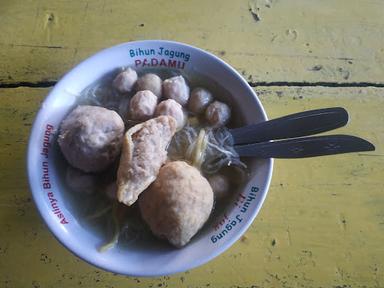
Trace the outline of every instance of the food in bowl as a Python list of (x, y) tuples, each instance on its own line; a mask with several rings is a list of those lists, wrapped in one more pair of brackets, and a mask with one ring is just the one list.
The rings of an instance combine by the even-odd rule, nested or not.
[[(194, 83), (188, 83), (181, 74), (164, 80), (154, 73), (146, 73), (139, 77), (141, 73), (129, 67), (119, 72), (112, 81), (106, 82), (100, 91), (109, 91), (114, 88), (118, 96), (112, 109), (102, 108), (112, 95), (104, 92), (93, 95), (90, 100), (87, 88), (80, 97), (80, 102), (85, 102), (76, 106), (61, 123), (58, 141), (62, 153), (70, 166), (68, 170), (78, 169), (84, 172), (84, 179), (91, 177), (89, 173), (99, 172), (99, 177), (104, 178), (112, 177), (107, 185), (103, 185), (92, 197), (104, 196), (106, 204), (101, 212), (109, 211), (108, 207), (122, 203), (118, 209), (123, 212), (139, 200), (140, 215), (153, 234), (161, 239), (166, 239), (177, 248), (187, 244), (207, 221), (214, 207), (214, 197), (216, 202), (222, 202), (230, 196), (230, 187), (233, 182), (228, 171), (224, 175), (223, 170), (240, 169), (245, 173), (245, 167), (231, 146), (230, 141), (224, 142), (231, 136), (224, 126), (230, 119), (231, 114), (229, 106), (215, 97), (214, 93), (203, 87), (194, 87)], [(119, 210), (111, 208), (116, 228), (112, 241), (101, 247), (101, 251), (111, 248), (118, 240), (121, 223), (133, 215), (116, 216)], [(99, 213), (90, 218), (102, 217), (104, 213)], [(73, 189), (73, 178), (67, 185)], [(190, 85), (195, 88), (190, 94)]]
[[(155, 237), (142, 218), (137, 202), (129, 207), (116, 201), (116, 175), (118, 168), (118, 160), (114, 161), (108, 168), (100, 172), (86, 173), (69, 165), (60, 150), (57, 140), (62, 120), (79, 105), (99, 106), (117, 112), (124, 121), (125, 130), (143, 122), (127, 118), (130, 99), (136, 92), (136, 85), (128, 92), (121, 92), (110, 84), (122, 70), (116, 67), (130, 67), (138, 73), (138, 79), (147, 74), (157, 74), (162, 80), (182, 75), (192, 91), (197, 87), (203, 87), (212, 93), (216, 100), (226, 103), (231, 109), (231, 117), (226, 127), (233, 128), (267, 120), (266, 114), (254, 91), (237, 71), (221, 60), (208, 52), (182, 43), (160, 40), (150, 40), (124, 43), (101, 51), (85, 60), (62, 77), (43, 102), (32, 127), (28, 148), (28, 178), (34, 202), (49, 230), (68, 250), (89, 263), (115, 273), (133, 276), (162, 276), (184, 271), (202, 265), (224, 252), (243, 235), (258, 213), (266, 196), (270, 182), (273, 163), (273, 159), (246, 159), (248, 173), (245, 181), (241, 181), (242, 169), (220, 169), (221, 161), (202, 161), (200, 169), (208, 171), (213, 175), (220, 173), (231, 178), (229, 196), (221, 201), (215, 196), (214, 207), (207, 221), (190, 242), (181, 249), (176, 249), (168, 243)], [(172, 154), (175, 160), (182, 160), (185, 145), (191, 138), (196, 140), (200, 133), (186, 125), (173, 136), (167, 155)], [(226, 140), (205, 130), (211, 144), (206, 146), (210, 154), (219, 154), (219, 144), (228, 144)], [(220, 187), (223, 182), (221, 177), (207, 177), (213, 187)], [(205, 113), (201, 113), (196, 117), (184, 117), (191, 124), (198, 123)], [(191, 148), (189, 156), (198, 160), (198, 150)], [(98, 249), (106, 242), (110, 242), (101, 254)], [(183, 110), (190, 110), (187, 103)], [(118, 239), (120, 245), (114, 245)]]

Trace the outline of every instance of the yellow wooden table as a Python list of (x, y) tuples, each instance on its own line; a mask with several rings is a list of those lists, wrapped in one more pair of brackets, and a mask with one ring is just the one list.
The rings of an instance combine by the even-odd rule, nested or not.
[[(384, 0), (306, 0), (202, 1), (109, 0), (28, 1), (1, 0), (0, 5), (0, 279), (0, 287), (189, 287), (384, 287), (384, 88)], [(356, 134), (376, 144), (376, 151), (302, 160), (276, 160), (270, 192), (261, 212), (243, 238), (226, 252), (211, 262), (199, 268), (172, 276), (150, 279), (123, 277), (99, 270), (78, 259), (59, 244), (49, 232), (38, 215), (28, 188), (25, 169), (26, 146), (31, 124), (42, 100), (60, 77), (78, 62), (101, 49), (119, 43), (138, 39), (169, 39), (188, 43), (213, 52), (236, 68), (255, 89), (271, 118), (302, 110), (333, 106), (344, 106), (351, 114), (351, 122), (337, 133)]]

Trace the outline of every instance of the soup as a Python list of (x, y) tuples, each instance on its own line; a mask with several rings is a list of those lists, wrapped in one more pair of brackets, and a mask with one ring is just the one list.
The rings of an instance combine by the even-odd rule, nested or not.
[[(159, 238), (166, 238), (177, 247), (185, 245), (204, 224), (211, 221), (226, 205), (246, 179), (246, 166), (237, 156), (231, 144), (230, 134), (226, 128), (239, 126), (242, 122), (229, 94), (218, 84), (201, 75), (180, 75), (179, 71), (167, 70), (142, 70), (138, 73), (129, 68), (113, 71), (83, 91), (77, 106), (62, 123), (59, 142), (67, 163), (66, 184), (71, 192), (74, 212), (84, 221), (84, 225), (95, 227), (101, 237), (106, 239), (106, 245), (100, 246), (100, 251), (113, 247), (118, 241), (123, 244), (132, 241), (153, 239), (153, 233)], [(187, 164), (179, 164), (183, 171), (198, 170), (201, 177), (198, 181), (204, 188), (198, 190), (207, 190), (206, 194), (213, 193), (215, 202), (203, 209), (210, 212), (199, 220), (192, 234), (186, 241), (174, 242), (156, 230), (148, 217), (144, 221), (142, 216), (148, 214), (142, 209), (150, 209), (148, 205), (138, 205), (136, 199), (142, 202), (140, 194), (151, 190), (155, 186), (167, 193), (176, 193), (176, 191), (167, 191), (166, 185), (157, 184), (157, 174), (163, 175), (162, 170), (170, 169), (166, 162), (182, 162)], [(139, 188), (137, 195), (130, 195), (134, 192), (121, 189), (123, 181), (118, 177), (131, 179), (134, 174), (128, 176), (125, 171), (131, 169), (121, 168), (125, 152), (119, 157), (120, 150), (116, 148), (119, 141), (111, 141), (121, 137), (132, 137), (126, 141), (134, 143), (139, 131), (147, 131), (150, 123), (163, 121), (168, 116), (175, 127), (166, 143), (162, 143), (168, 160), (158, 162), (155, 173), (149, 177), (149, 184)], [(94, 153), (89, 147), (84, 148), (69, 141), (73, 146), (66, 150), (62, 144), (65, 133), (71, 133), (71, 127), (63, 125), (74, 120), (80, 128), (87, 124), (92, 133), (76, 138), (97, 138), (96, 143), (108, 143)], [(76, 163), (80, 157), (73, 147), (79, 146), (81, 151), (87, 150), (86, 166)], [(98, 161), (93, 159), (103, 153), (108, 156)], [(189, 175), (175, 175), (184, 181)], [(154, 161), (146, 167), (153, 168)], [(200, 205), (211, 200), (201, 200)], [(184, 215), (177, 215), (178, 219), (183, 219)], [(156, 131), (147, 134), (152, 137)], [(149, 146), (143, 145), (141, 151)], [(127, 187), (133, 187), (131, 181)], [(127, 164), (133, 163), (131, 158)], [(202, 199), (206, 199), (205, 195), (201, 195)], [(192, 185), (188, 190), (194, 190)], [(70, 153), (76, 155), (71, 158)], [(130, 136), (128, 132), (133, 131)]]

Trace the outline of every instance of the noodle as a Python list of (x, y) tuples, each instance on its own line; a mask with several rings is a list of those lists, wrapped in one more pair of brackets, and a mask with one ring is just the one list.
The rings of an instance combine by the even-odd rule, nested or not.
[(100, 247), (98, 249), (99, 252), (104, 252), (114, 247), (118, 242), (120, 234), (120, 227), (119, 222), (117, 216), (117, 205), (116, 203), (113, 207), (113, 213), (112, 211), (113, 216), (114, 232), (113, 236), (111, 239), (111, 240), (104, 244)]
[(202, 129), (189, 125), (187, 125), (175, 135), (168, 149), (170, 160), (176, 160), (185, 159), (198, 168), (205, 174), (213, 174), (218, 172), (222, 167), (235, 165), (243, 169), (247, 167), (240, 159), (233, 147), (232, 142), (232, 137), (228, 130), (224, 128), (220, 129), (212, 129), (208, 128)]
[(110, 205), (108, 206), (107, 206), (102, 209), (97, 211), (93, 214), (90, 215), (86, 217), (87, 220), (91, 220), (96, 219), (102, 216), (111, 210), (112, 206)]

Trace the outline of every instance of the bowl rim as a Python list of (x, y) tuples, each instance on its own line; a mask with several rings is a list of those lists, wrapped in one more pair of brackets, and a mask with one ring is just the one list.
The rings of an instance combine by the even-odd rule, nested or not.
[(264, 121), (268, 120), (265, 110), (255, 91), (249, 85), (243, 77), (230, 65), (215, 55), (207, 51), (189, 44), (174, 41), (158, 39), (151, 40), (141, 40), (125, 42), (102, 49), (95, 53), (90, 55), (69, 70), (60, 78), (52, 89), (44, 99), (34, 119), (28, 141), (26, 161), (29, 190), (30, 190), (35, 204), (40, 215), (51, 234), (68, 250), (77, 257), (94, 266), (107, 271), (121, 275), (141, 277), (153, 277), (164, 276), (178, 273), (193, 269), (206, 263), (217, 257), (231, 247), (249, 228), (258, 214), (265, 200), (269, 190), (273, 172), (273, 158), (266, 159), (268, 167), (267, 177), (263, 184), (265, 191), (262, 195), (255, 208), (251, 212), (238, 232), (230, 237), (228, 241), (223, 244), (219, 245), (215, 248), (213, 253), (207, 253), (206, 257), (190, 262), (193, 265), (185, 265), (177, 269), (163, 273), (159, 273), (154, 271), (139, 273), (130, 273), (122, 270), (117, 271), (109, 267), (108, 263), (100, 263), (92, 260), (92, 256), (81, 252), (81, 249), (65, 240), (58, 231), (58, 224), (52, 221), (51, 217), (48, 213), (44, 213), (45, 210), (42, 203), (40, 203), (37, 189), (33, 183), (36, 182), (35, 176), (32, 172), (35, 168), (32, 163), (36, 156), (32, 153), (33, 141), (33, 135), (37, 133), (39, 128), (37, 124), (43, 116), (42, 108), (44, 104), (54, 97), (55, 91), (60, 89), (61, 86), (73, 71), (79, 67), (85, 65), (94, 58), (108, 50), (131, 44), (137, 45), (140, 44), (158, 44), (162, 43), (175, 45), (181, 48), (187, 48), (196, 51), (214, 59), (236, 76), (238, 81), (240, 81), (253, 96), (262, 113), (262, 117)]

